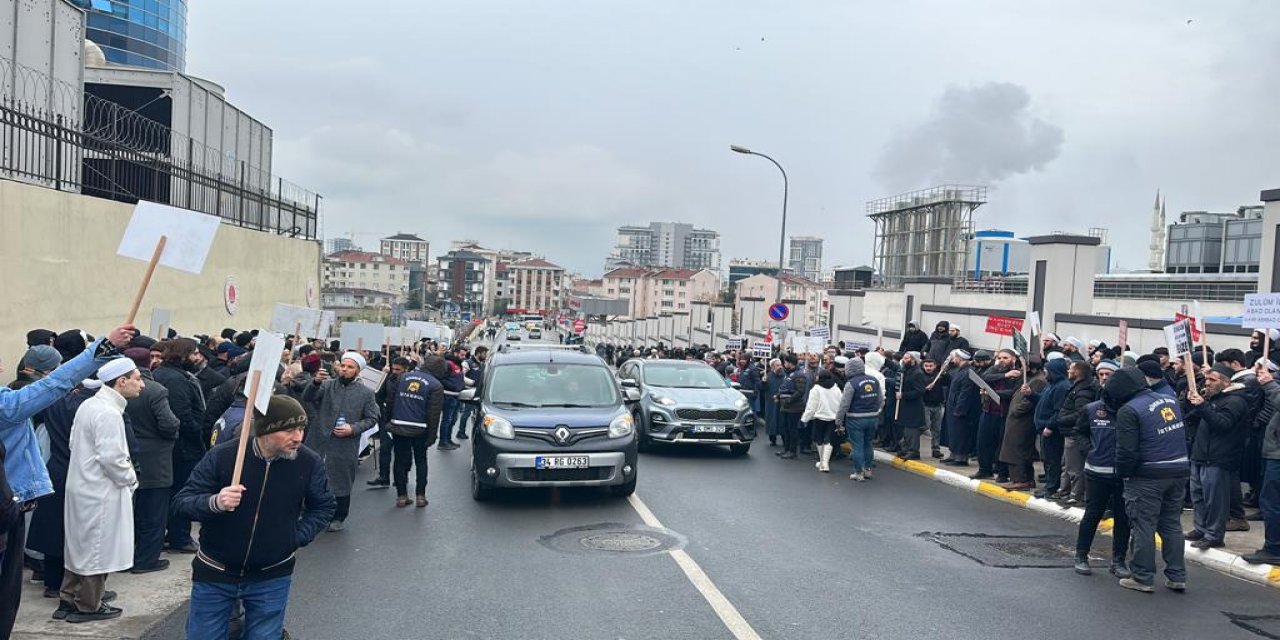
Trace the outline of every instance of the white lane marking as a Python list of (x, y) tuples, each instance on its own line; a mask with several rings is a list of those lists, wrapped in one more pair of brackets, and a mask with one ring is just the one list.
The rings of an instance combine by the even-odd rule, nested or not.
[[(675, 550), (668, 552), (691, 582), (737, 640), (761, 640), (761, 636), (756, 632), (695, 561), (683, 550)], [(633, 494), (628, 497), (628, 501), (640, 516), (643, 522), (648, 526), (656, 528), (665, 528), (648, 507), (640, 499), (637, 495)]]

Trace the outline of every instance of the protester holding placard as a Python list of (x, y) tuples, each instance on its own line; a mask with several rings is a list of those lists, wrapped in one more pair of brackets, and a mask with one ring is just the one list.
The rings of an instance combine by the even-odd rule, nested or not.
[(343, 531), (350, 508), (351, 494), (357, 465), (358, 449), (361, 434), (378, 426), (380, 411), (373, 391), (359, 383), (359, 373), (366, 365), (365, 359), (356, 352), (345, 352), (337, 365), (337, 376), (331, 380), (322, 368), (302, 395), (305, 401), (315, 402), (317, 423), (309, 429), (306, 435), (307, 446), (319, 454), (325, 465), (329, 486), (336, 498), (337, 509), (327, 527), (330, 532)]
[(1236, 478), (1244, 448), (1247, 418), (1252, 410), (1245, 385), (1231, 380), (1234, 373), (1229, 366), (1219, 362), (1205, 375), (1204, 395), (1191, 390), (1187, 398), (1193, 408), (1187, 418), (1187, 426), (1194, 431), (1191, 450), (1191, 496), (1195, 511), (1195, 528), (1185, 535), (1194, 548), (1204, 549), (1223, 546), (1231, 499), (1231, 484)]
[(972, 453), (971, 444), (981, 413), (981, 397), (977, 386), (970, 377), (972, 356), (965, 350), (955, 350), (951, 356), (951, 383), (948, 390), (945, 413), (949, 454), (941, 463), (953, 466), (968, 466)]

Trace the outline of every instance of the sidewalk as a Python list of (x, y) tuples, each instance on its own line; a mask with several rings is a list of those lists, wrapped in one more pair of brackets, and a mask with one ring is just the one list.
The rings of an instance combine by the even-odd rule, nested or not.
[[(1081, 521), (1084, 511), (1079, 507), (1065, 507), (1053, 501), (1034, 498), (1031, 491), (1007, 491), (991, 481), (969, 479), (969, 475), (977, 471), (976, 462), (967, 467), (950, 467), (929, 456), (931, 442), (927, 436), (921, 436), (922, 459), (915, 461), (907, 461), (879, 449), (875, 450), (875, 459), (879, 462), (959, 488), (1055, 517), (1077, 523)], [(1263, 543), (1263, 522), (1250, 522), (1250, 530), (1242, 532), (1227, 532), (1224, 548), (1201, 550), (1187, 546), (1185, 555), (1187, 562), (1201, 565), (1245, 580), (1280, 589), (1280, 566), (1246, 563), (1239, 556), (1257, 551)], [(1194, 529), (1192, 511), (1183, 511), (1183, 532)], [(1110, 534), (1111, 520), (1101, 522), (1099, 531)], [(1041, 462), (1035, 462), (1036, 474), (1044, 473)], [(1257, 510), (1247, 509), (1251, 514)]]
[(30, 583), (31, 570), (24, 570), (22, 600), (12, 637), (16, 640), (72, 639), (77, 638), (135, 640), (144, 636), (149, 629), (188, 600), (191, 587), (191, 560), (193, 556), (189, 554), (171, 554), (167, 552), (161, 555), (172, 563), (167, 570), (141, 575), (122, 573), (112, 574), (107, 581), (107, 589), (118, 592), (118, 599), (111, 603), (124, 609), (122, 616), (112, 620), (75, 624), (50, 619), (58, 604), (57, 598), (43, 598), (43, 584)]

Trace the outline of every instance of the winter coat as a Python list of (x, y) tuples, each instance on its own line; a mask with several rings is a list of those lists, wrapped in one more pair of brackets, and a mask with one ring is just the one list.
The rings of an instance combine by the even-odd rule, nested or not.
[(1070, 382), (1066, 377), (1067, 365), (1064, 359), (1054, 359), (1046, 362), (1046, 386), (1040, 393), (1035, 409), (1034, 420), (1036, 428), (1041, 431), (1048, 429), (1055, 434), (1059, 434), (1057, 419), (1058, 413), (1071, 386)]
[(920, 365), (917, 364), (903, 368), (900, 380), (900, 386), (901, 398), (898, 402), (897, 415), (897, 423), (901, 426), (907, 428), (922, 428), (925, 424), (924, 400), (925, 388), (930, 381)]
[[(317, 404), (316, 422), (308, 425), (305, 440), (306, 445), (319, 454), (325, 462), (329, 486), (335, 496), (341, 497), (350, 495), (355, 476), (360, 436), (363, 432), (377, 427), (380, 413), (373, 391), (361, 384), (358, 378), (350, 381), (333, 378), (318, 384), (314, 383), (303, 392), (304, 399)], [(337, 437), (333, 433), (341, 414), (353, 431), (349, 437)]]
[(981, 402), (979, 397), (980, 389), (968, 376), (971, 365), (953, 369), (951, 383), (949, 387), (945, 412), (948, 416), (960, 419), (976, 421), (976, 414), (980, 410)]
[(817, 383), (811, 389), (801, 418), (801, 422), (808, 422), (815, 419), (835, 422), (841, 402), (842, 392), (840, 388), (834, 385), (827, 387)]
[(91, 398), (85, 401), (77, 411), (70, 434), (70, 459), (64, 507), (65, 529), (65, 566), (67, 570), (83, 576), (113, 573), (132, 567), (134, 547), (133, 494), (138, 485), (138, 479), (130, 459), (125, 436), (124, 413), (127, 401), (111, 387), (103, 387)]
[(807, 400), (809, 383), (809, 379), (802, 370), (797, 369), (790, 372), (780, 389), (779, 396), (779, 409), (780, 413), (798, 414), (803, 413)]
[(44, 425), (50, 441), (50, 455), (45, 464), (55, 492), (39, 498), (39, 507), (33, 512), (27, 538), (27, 548), (49, 555), (57, 556), (63, 552), (64, 538), (64, 496), (70, 456), (69, 440), (74, 417), (80, 406), (95, 393), (83, 387), (77, 387), (44, 411)]
[(213, 369), (206, 364), (195, 375), (197, 381), (206, 399), (212, 394), (214, 390), (226, 380), (227, 376)]
[(125, 412), (129, 419), (136, 444), (131, 451), (131, 456), (136, 466), (140, 489), (169, 488), (173, 483), (173, 452), (180, 428), (180, 422), (170, 408), (167, 390), (159, 383), (155, 382), (151, 372), (143, 370), (144, 388), (139, 396), (128, 400)]
[(898, 351), (899, 354), (913, 351), (923, 354), (927, 351), (930, 345), (930, 337), (917, 327), (906, 331), (900, 343)]
[(1008, 378), (1004, 376), (1012, 369), (1003, 369), (997, 366), (992, 366), (980, 374), (982, 378), (995, 392), (1000, 399), (997, 403), (984, 393), (982, 397), (982, 412), (990, 415), (1003, 416), (1012, 399), (1013, 395), (1021, 386), (1022, 377)]
[(1055, 429), (1065, 437), (1075, 437), (1077, 424), (1085, 414), (1085, 407), (1090, 403), (1098, 399), (1100, 390), (1095, 379), (1091, 375), (1086, 378), (1072, 383), (1065, 396), (1055, 419)]
[(1195, 407), (1187, 418), (1188, 427), (1195, 431), (1189, 456), (1193, 462), (1218, 467), (1231, 471), (1238, 470), (1248, 428), (1248, 421), (1252, 411), (1244, 384), (1233, 383), (1219, 393), (1206, 399), (1204, 403)]
[(164, 363), (152, 372), (155, 381), (161, 384), (168, 392), (170, 408), (179, 421), (179, 435), (174, 451), (175, 458), (191, 462), (199, 461), (207, 448), (207, 440), (201, 437), (201, 420), (206, 408), (205, 400), (199, 384), (194, 377), (180, 366)]
[(1036, 430), (1034, 417), (1038, 399), (1048, 383), (1044, 374), (1040, 373), (1027, 378), (1026, 384), (1031, 393), (1023, 393), (1021, 386), (1015, 391), (1007, 411), (1004, 435), (999, 453), (999, 461), (1011, 464), (1026, 464), (1033, 460), (1036, 442)]
[(927, 357), (934, 360), (941, 367), (949, 359), (951, 339), (949, 333), (945, 330), (941, 332), (936, 330), (928, 336), (927, 343)]

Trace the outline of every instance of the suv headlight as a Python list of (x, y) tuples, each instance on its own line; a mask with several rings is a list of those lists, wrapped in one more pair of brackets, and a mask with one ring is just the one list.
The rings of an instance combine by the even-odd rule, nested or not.
[(668, 397), (655, 394), (650, 394), (650, 398), (656, 403), (660, 405), (669, 407), (674, 406), (678, 403), (673, 399)]
[(486, 433), (492, 437), (509, 440), (514, 439), (514, 429), (512, 424), (506, 419), (493, 415), (486, 415), (483, 422)]
[(631, 435), (633, 431), (633, 421), (632, 416), (628, 414), (624, 414), (614, 419), (609, 426), (608, 437), (613, 438), (621, 438)]
[(749, 403), (745, 397), (740, 397), (735, 400), (734, 406), (739, 410), (745, 409), (749, 407)]

